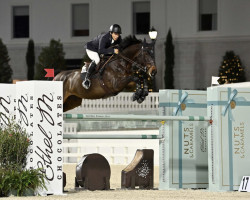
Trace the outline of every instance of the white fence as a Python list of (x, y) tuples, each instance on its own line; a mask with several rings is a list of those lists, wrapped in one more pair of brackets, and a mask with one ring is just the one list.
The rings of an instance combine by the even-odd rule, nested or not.
[(149, 94), (146, 98), (143, 103), (140, 104), (135, 101), (133, 103), (132, 98), (133, 93), (129, 93), (123, 92), (121, 93), (120, 93), (116, 96), (105, 99), (101, 99), (93, 100), (83, 99), (82, 104), (82, 105), (74, 109), (67, 112), (68, 113), (76, 114), (79, 113), (83, 114), (96, 113), (100, 114), (103, 113), (120, 113), (124, 114), (129, 113), (141, 113), (158, 114), (159, 97), (159, 93), (149, 93)]
[[(159, 161), (158, 155), (159, 147), (158, 140), (141, 140), (143, 141), (135, 140), (90, 140), (64, 139), (64, 162), (74, 163), (78, 162), (81, 157), (86, 154), (91, 153), (99, 153), (105, 156), (110, 164), (129, 164), (133, 158), (136, 151), (136, 149), (145, 148), (150, 148), (155, 150), (154, 154), (155, 156), (155, 164), (158, 165)], [(105, 114), (119, 114), (158, 114), (159, 97), (159, 93), (149, 93), (144, 102), (140, 104), (135, 101), (132, 101), (132, 97), (133, 93), (128, 93), (122, 92), (116, 96), (105, 99), (90, 100), (86, 99), (82, 99), (82, 105), (65, 113), (78, 114), (88, 114), (92, 113)], [(79, 134), (78, 129), (80, 125), (78, 122), (70, 122), (64, 121), (64, 133), (71, 134)], [(144, 130), (143, 133), (150, 132), (150, 134), (158, 134), (159, 130)], [(140, 133), (139, 132), (143, 130), (134, 131), (126, 131), (128, 130), (122, 132), (124, 133), (131, 134), (136, 132)], [(119, 134), (119, 130), (111, 131), (111, 132)], [(95, 132), (86, 132), (90, 134)]]
[[(137, 140), (129, 139), (108, 139), (110, 140), (102, 139), (73, 139), (67, 140), (69, 139), (64, 139), (64, 153), (63, 155), (64, 159), (64, 163), (77, 163), (83, 155), (93, 153), (99, 153), (103, 155), (107, 159), (109, 163), (115, 165), (119, 164), (125, 165), (129, 164), (132, 160), (134, 156), (137, 149), (154, 149), (154, 164), (159, 166), (159, 140), (141, 139), (135, 139)], [(118, 134), (116, 135), (123, 134), (146, 134), (155, 135), (159, 134), (159, 130), (137, 130), (133, 131), (109, 131), (108, 134)], [(79, 124), (75, 123), (68, 123), (64, 128), (64, 134), (82, 134), (86, 133), (89, 134), (94, 133), (92, 134), (97, 134), (97, 132), (77, 132), (77, 125)], [(98, 134), (107, 134), (107, 131), (99, 131)]]

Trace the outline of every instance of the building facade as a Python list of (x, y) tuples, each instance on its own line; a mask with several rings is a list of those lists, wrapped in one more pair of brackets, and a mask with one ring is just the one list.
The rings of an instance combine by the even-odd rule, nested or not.
[(25, 58), (27, 48), (28, 40), (33, 39), (35, 43), (35, 47), (36, 61), (43, 47), (48, 46), (51, 39), (59, 39), (63, 44), (66, 58), (68, 65), (74, 65), (74, 63), (79, 63), (85, 53), (84, 44), (100, 33), (108, 30), (110, 25), (116, 23), (122, 26), (123, 37), (134, 33), (140, 39), (146, 38), (149, 43), (151, 41), (147, 33), (152, 26), (158, 31), (158, 35), (155, 48), (156, 60), (158, 71), (156, 79), (156, 89), (164, 88), (165, 52), (165, 45), (164, 45), (169, 28), (171, 28), (175, 50), (174, 82), (175, 88), (182, 89), (200, 89), (205, 88), (211, 84), (211, 76), (217, 76), (222, 59), (226, 51), (232, 50), (240, 57), (246, 73), (247, 80), (250, 80), (250, 11), (250, 0), (149, 0), (31, 0), (0, 0), (0, 37), (7, 46), (10, 58), (11, 58), (10, 64), (13, 70), (13, 79), (26, 79), (27, 70)]

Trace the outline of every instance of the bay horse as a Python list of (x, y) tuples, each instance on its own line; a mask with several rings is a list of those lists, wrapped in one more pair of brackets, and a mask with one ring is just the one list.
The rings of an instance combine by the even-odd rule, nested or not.
[(128, 36), (124, 38), (119, 46), (121, 52), (117, 55), (114, 55), (106, 64), (104, 69), (102, 73), (97, 73), (91, 77), (91, 87), (87, 90), (82, 86), (81, 69), (64, 71), (61, 72), (55, 76), (54, 81), (63, 81), (63, 111), (65, 112), (81, 105), (83, 99), (97, 99), (106, 98), (117, 95), (121, 91), (128, 86), (129, 83), (137, 81), (134, 75), (135, 70), (140, 71), (150, 77), (154, 77), (157, 71), (154, 61), (151, 55), (149, 49), (147, 51), (148, 45), (143, 45), (142, 41), (135, 38), (135, 36)]

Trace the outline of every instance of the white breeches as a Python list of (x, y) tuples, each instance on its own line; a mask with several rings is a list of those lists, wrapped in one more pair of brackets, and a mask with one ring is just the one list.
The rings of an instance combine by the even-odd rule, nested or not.
[(100, 62), (100, 58), (98, 53), (90, 50), (86, 49), (86, 52), (88, 56), (90, 59), (95, 61), (96, 65)]

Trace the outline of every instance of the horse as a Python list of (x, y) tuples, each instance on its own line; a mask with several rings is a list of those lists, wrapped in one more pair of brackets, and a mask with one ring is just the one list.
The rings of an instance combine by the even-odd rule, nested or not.
[(138, 80), (134, 75), (136, 71), (152, 78), (154, 77), (157, 71), (154, 60), (150, 52), (148, 45), (145, 45), (146, 43), (139, 40), (133, 36), (128, 36), (122, 40), (119, 46), (120, 52), (119, 54), (114, 54), (111, 59), (109, 59), (101, 69), (101, 73), (96, 73), (91, 76), (91, 84), (90, 88), (86, 90), (82, 85), (81, 73), (81, 69), (63, 71), (56, 75), (53, 80), (56, 81), (63, 81), (63, 111), (65, 112), (81, 105), (83, 99), (97, 99), (106, 98), (117, 95), (118, 93), (122, 91), (132, 82), (137, 82)]

